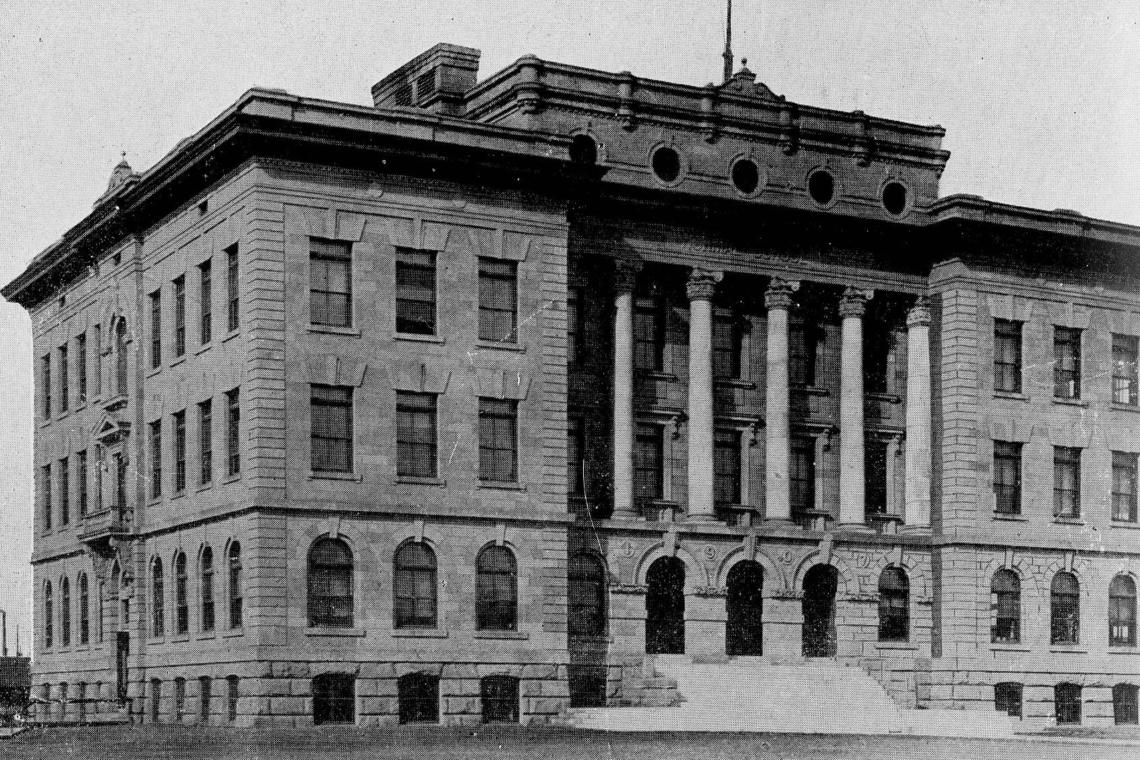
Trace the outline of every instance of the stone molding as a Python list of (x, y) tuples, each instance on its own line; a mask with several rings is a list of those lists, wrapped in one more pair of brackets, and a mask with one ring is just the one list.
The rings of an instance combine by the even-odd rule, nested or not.
[(705, 300), (711, 300), (715, 295), (717, 285), (723, 278), (723, 272), (707, 270), (693, 267), (686, 283), (687, 296), (690, 301)]
[(800, 289), (800, 281), (789, 281), (778, 278), (773, 278), (765, 292), (765, 305), (768, 310), (779, 309), (790, 309), (793, 304), (793, 294)]
[(847, 287), (844, 291), (839, 303), (839, 313), (842, 318), (853, 317), (862, 318), (866, 311), (866, 303), (874, 297), (874, 290), (870, 289), (862, 289), (851, 287)]

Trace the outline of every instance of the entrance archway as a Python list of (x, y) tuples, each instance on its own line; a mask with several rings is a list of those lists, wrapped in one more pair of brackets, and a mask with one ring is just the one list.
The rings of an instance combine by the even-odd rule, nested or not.
[(803, 657), (834, 657), (836, 653), (835, 600), (838, 583), (838, 571), (830, 565), (816, 565), (806, 573), (803, 583), (803, 620), (802, 637)]
[(763, 569), (759, 563), (750, 560), (737, 563), (727, 575), (726, 621), (726, 653), (730, 656), (758, 656), (762, 654), (762, 605)]
[(675, 557), (661, 557), (650, 566), (647, 574), (646, 621), (646, 654), (683, 654), (685, 649), (684, 602), (684, 590), (685, 570), (683, 562)]

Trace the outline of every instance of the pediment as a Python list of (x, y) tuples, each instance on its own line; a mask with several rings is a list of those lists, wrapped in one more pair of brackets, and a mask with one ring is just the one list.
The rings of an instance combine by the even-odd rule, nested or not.
[(92, 430), (92, 439), (103, 445), (113, 444), (130, 433), (131, 423), (122, 419), (115, 412), (105, 412), (100, 418)]

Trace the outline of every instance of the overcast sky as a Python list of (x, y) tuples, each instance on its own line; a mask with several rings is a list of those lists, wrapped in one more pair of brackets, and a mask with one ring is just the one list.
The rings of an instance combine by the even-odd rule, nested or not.
[[(529, 52), (550, 60), (696, 85), (719, 79), (724, 30), (724, 0), (435, 0), (314, 2), (294, 0), (55, 2), (8, 0), (0, 5), (0, 284), (11, 281), (35, 255), (88, 213), (123, 150), (136, 171), (144, 170), (253, 86), (279, 87), (298, 94), (368, 105), (370, 86), (384, 74), (439, 41), (482, 49), (481, 78)], [(1140, 4), (1134, 0), (735, 0), (734, 49), (772, 90), (797, 102), (946, 127), (944, 147), (954, 152), (942, 181), (943, 195), (964, 192), (1037, 208), (1070, 208), (1098, 217), (1140, 225)], [(0, 607), (9, 610), (9, 642), (18, 622), (26, 651), (30, 618), (32, 374), (30, 323), (21, 308), (0, 301), (0, 415), (9, 422), (0, 429)]]

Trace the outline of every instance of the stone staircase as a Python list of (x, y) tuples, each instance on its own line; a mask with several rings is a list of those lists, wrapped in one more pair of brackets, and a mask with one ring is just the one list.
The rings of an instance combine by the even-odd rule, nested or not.
[(725, 663), (696, 663), (682, 655), (652, 657), (653, 678), (677, 687), (673, 706), (643, 706), (571, 709), (568, 722), (579, 728), (608, 731), (673, 731), (874, 734), (912, 734), (935, 736), (1012, 736), (1019, 723), (1000, 713), (901, 709), (878, 682), (860, 668), (845, 666), (827, 658), (776, 662), (763, 658), (735, 658)]

